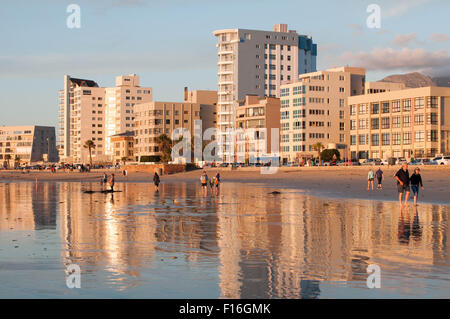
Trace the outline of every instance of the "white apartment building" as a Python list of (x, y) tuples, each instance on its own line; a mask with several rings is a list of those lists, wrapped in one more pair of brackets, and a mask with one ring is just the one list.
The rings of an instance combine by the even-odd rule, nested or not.
[(92, 153), (93, 161), (98, 162), (111, 162), (113, 158), (113, 145), (111, 141), (111, 136), (127, 132), (133, 132), (135, 123), (134, 108), (135, 104), (143, 103), (152, 101), (152, 88), (140, 87), (138, 75), (133, 74), (116, 77), (116, 87), (101, 88), (95, 81), (73, 78), (67, 75), (64, 76), (64, 89), (60, 91), (59, 98), (60, 127), (58, 144), (61, 161), (70, 162), (88, 162), (89, 152), (83, 145), (88, 140), (93, 140), (96, 146)]
[(235, 127), (237, 101), (245, 99), (246, 94), (258, 95), (262, 98), (266, 96), (273, 97), (279, 97), (281, 85), (298, 79), (298, 75), (316, 71), (317, 46), (310, 36), (300, 35), (294, 30), (288, 30), (287, 24), (278, 24), (273, 27), (273, 31), (266, 31), (242, 29), (232, 29), (218, 30), (213, 33), (218, 39), (217, 47), (218, 51), (218, 132), (219, 154), (225, 162), (230, 160), (232, 152), (231, 148), (232, 143), (226, 133), (227, 129)]
[(365, 81), (365, 68), (341, 67), (300, 75), (299, 81), (281, 86), (280, 101), (280, 138), (281, 158), (282, 162), (299, 162), (318, 155), (313, 145), (320, 143), (326, 148), (338, 149), (342, 158), (349, 158), (349, 113), (347, 105), (347, 97), (364, 94)]

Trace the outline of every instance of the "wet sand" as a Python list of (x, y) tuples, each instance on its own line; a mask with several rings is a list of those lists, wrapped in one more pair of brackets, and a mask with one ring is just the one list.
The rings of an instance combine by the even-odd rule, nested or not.
[[(367, 173), (371, 167), (341, 167), (279, 168), (275, 174), (261, 174), (261, 168), (240, 168), (233, 170), (226, 168), (205, 169), (211, 177), (219, 170), (223, 183), (256, 183), (266, 187), (272, 191), (277, 190), (282, 192), (283, 188), (297, 189), (309, 194), (323, 197), (336, 198), (344, 198), (367, 199), (387, 201), (393, 201), (397, 200), (396, 182), (393, 176), (400, 166), (382, 167), (385, 177), (382, 190), (377, 190), (375, 181), (375, 189), (367, 192)], [(420, 192), (419, 201), (423, 202), (450, 205), (450, 167), (432, 166), (421, 166), (421, 172), (425, 190)], [(45, 182), (50, 181), (86, 182), (99, 181), (105, 170), (97, 170), (89, 173), (69, 172), (58, 172), (53, 174), (47, 171), (32, 171), (28, 174), (15, 171), (0, 171), (0, 182), (37, 181)], [(198, 182), (202, 169), (188, 172), (161, 176), (161, 183)], [(116, 182), (152, 182), (152, 174), (141, 172), (130, 172), (127, 177), (123, 177), (120, 170), (106, 170), (107, 175), (114, 173), (116, 177)], [(408, 169), (412, 173), (413, 167)]]

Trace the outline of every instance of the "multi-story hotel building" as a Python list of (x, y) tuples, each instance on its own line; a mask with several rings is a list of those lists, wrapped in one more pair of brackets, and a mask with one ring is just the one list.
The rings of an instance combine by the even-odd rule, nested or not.
[(96, 146), (92, 153), (92, 157), (95, 162), (111, 162), (113, 158), (113, 146), (111, 140), (111, 136), (129, 131), (134, 132), (134, 108), (135, 104), (152, 101), (152, 88), (139, 87), (139, 77), (133, 73), (129, 75), (116, 77), (116, 87), (101, 88), (95, 81), (72, 78), (66, 74), (64, 78), (64, 89), (60, 91), (59, 99), (60, 113), (59, 150), (61, 160), (67, 162), (86, 162), (89, 158), (89, 151), (82, 146), (88, 140), (93, 140)]
[[(247, 95), (245, 100), (239, 102), (239, 105), (236, 110), (236, 125), (238, 130), (242, 128), (242, 131), (237, 131), (236, 148), (236, 162), (241, 160), (248, 161), (251, 157), (255, 158), (272, 155), (272, 149), (278, 156), (279, 150), (280, 107), (280, 99), (269, 97), (261, 98), (255, 95)], [(277, 144), (272, 146), (272, 128), (278, 130), (275, 132), (276, 136)]]
[(421, 87), (381, 93), (350, 97), (348, 101), (350, 113), (350, 143), (351, 157), (360, 159), (365, 158), (374, 158), (387, 159), (391, 157), (403, 157), (407, 159), (425, 157), (432, 157), (438, 154), (449, 154), (450, 150), (449, 140), (450, 136), (450, 88), (438, 87)]
[(34, 162), (58, 162), (58, 154), (56, 148), (55, 127), (39, 126), (0, 126), (0, 164), (4, 167), (11, 167), (18, 164), (30, 164)]
[(143, 157), (148, 158), (162, 155), (156, 138), (162, 134), (166, 134), (171, 139), (173, 131), (178, 128), (186, 128), (191, 134), (193, 144), (194, 130), (198, 128), (194, 125), (196, 120), (201, 121), (202, 125), (202, 134), (207, 128), (215, 127), (216, 117), (217, 91), (196, 91), (188, 92), (185, 88), (185, 102), (153, 102), (138, 104), (136, 105), (134, 153), (137, 161), (141, 161)]
[(280, 132), (281, 138), (280, 145), (282, 162), (296, 162), (316, 156), (317, 152), (314, 148), (315, 144), (320, 142), (326, 148), (338, 148), (342, 158), (349, 157), (347, 144), (349, 143), (348, 128), (349, 118), (347, 104), (347, 97), (364, 93), (365, 75), (365, 68), (341, 67), (301, 75), (298, 82), (282, 85), (280, 96), (281, 103), (280, 112)]
[(224, 161), (229, 161), (232, 152), (231, 148), (233, 143), (226, 130), (235, 128), (236, 109), (238, 101), (245, 99), (246, 94), (255, 94), (259, 96), (279, 97), (280, 91), (280, 85), (297, 79), (299, 74), (316, 71), (317, 46), (310, 36), (300, 35), (294, 30), (288, 30), (287, 24), (276, 24), (272, 32), (267, 31), (240, 29), (232, 29), (218, 30), (213, 33), (218, 38), (218, 108), (219, 154)]

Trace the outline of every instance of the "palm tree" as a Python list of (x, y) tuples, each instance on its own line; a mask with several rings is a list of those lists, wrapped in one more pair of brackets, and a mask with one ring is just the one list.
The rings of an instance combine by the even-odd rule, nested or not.
[(15, 168), (19, 166), (20, 164), (20, 157), (17, 155), (15, 155), (14, 161), (15, 165), (14, 163)]
[(313, 146), (312, 146), (314, 150), (316, 150), (318, 153), (319, 161), (319, 165), (321, 165), (321, 152), (324, 147), (324, 145), (320, 142), (315, 143)]
[(92, 168), (92, 149), (95, 149), (96, 145), (95, 144), (92, 140), (87, 140), (84, 145), (84, 148), (87, 148), (89, 151), (90, 161), (90, 165)]
[(161, 152), (161, 161), (164, 162), (169, 162), (171, 158), (172, 146), (172, 140), (165, 134), (161, 134), (155, 139), (158, 144), (159, 151)]

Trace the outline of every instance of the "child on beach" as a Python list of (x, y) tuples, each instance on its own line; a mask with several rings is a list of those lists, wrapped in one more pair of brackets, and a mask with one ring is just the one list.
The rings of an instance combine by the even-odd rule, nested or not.
[(413, 193), (414, 197), (414, 206), (417, 206), (417, 201), (419, 193), (419, 185), (420, 187), (420, 188), (424, 189), (421, 176), (420, 174), (420, 170), (417, 166), (417, 168), (415, 168), (415, 172), (411, 175), (410, 180), (411, 185), (411, 189)]
[(374, 187), (374, 171), (372, 170), (370, 170), (368, 174), (368, 183), (367, 190), (371, 189), (370, 188), (370, 184), (371, 186), (373, 191)]

